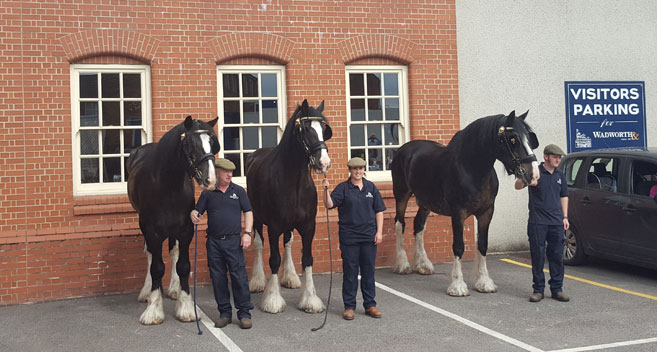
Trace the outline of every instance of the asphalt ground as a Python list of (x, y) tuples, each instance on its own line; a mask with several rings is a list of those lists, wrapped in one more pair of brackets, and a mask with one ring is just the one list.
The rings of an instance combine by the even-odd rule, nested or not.
[[(475, 351), (582, 351), (597, 350), (620, 351), (657, 351), (657, 271), (603, 261), (591, 261), (583, 266), (566, 268), (564, 291), (572, 297), (568, 304), (547, 298), (538, 303), (529, 303), (528, 298), (532, 291), (528, 252), (488, 256), (488, 269), (498, 288), (498, 293), (484, 294), (473, 291), (469, 297), (450, 297), (445, 293), (450, 281), (451, 263), (435, 264), (436, 274), (430, 276), (393, 274), (390, 268), (376, 269), (377, 301), (384, 318), (376, 319), (365, 316), (361, 305), (353, 321), (342, 320), (341, 274), (334, 274), (331, 302), (326, 327), (313, 333), (310, 329), (323, 323), (324, 313), (310, 314), (296, 309), (301, 290), (281, 289), (288, 308), (280, 314), (268, 314), (256, 308), (252, 313), (254, 326), (249, 330), (241, 330), (236, 322), (223, 329), (214, 329), (210, 320), (218, 317), (211, 286), (198, 287), (197, 303), (201, 311), (203, 335), (199, 335), (195, 323), (180, 323), (174, 317), (175, 302), (165, 298), (165, 323), (157, 326), (141, 326), (137, 320), (147, 305), (137, 302), (137, 293), (0, 307), (0, 351), (221, 351), (225, 350), (246, 351)], [(326, 304), (330, 275), (314, 275), (317, 292)], [(462, 265), (466, 281), (471, 289), (474, 280), (473, 261)], [(262, 295), (252, 294), (253, 303), (257, 306)]]

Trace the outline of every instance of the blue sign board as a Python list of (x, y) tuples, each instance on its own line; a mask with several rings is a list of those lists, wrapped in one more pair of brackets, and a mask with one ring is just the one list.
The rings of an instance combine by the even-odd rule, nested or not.
[(565, 92), (568, 144), (568, 152), (573, 152), (591, 149), (610, 148), (646, 148), (646, 135), (644, 81), (613, 82), (575, 81), (566, 81), (565, 86)]

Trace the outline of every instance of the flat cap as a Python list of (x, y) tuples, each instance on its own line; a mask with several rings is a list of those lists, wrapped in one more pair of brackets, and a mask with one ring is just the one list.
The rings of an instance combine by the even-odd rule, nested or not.
[(236, 168), (235, 164), (231, 161), (227, 159), (223, 158), (218, 158), (215, 162), (215, 167), (217, 168), (221, 168), (225, 170), (231, 171), (236, 169)]
[(554, 144), (548, 144), (544, 149), (544, 154), (547, 155), (558, 155), (562, 156), (565, 155), (565, 154), (561, 148)]
[(348, 162), (348, 167), (365, 167), (366, 165), (366, 161), (363, 159), (359, 157), (352, 157)]

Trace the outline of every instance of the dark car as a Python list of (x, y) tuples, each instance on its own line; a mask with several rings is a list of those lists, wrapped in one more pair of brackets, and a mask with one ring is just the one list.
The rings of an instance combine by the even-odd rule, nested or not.
[(568, 214), (571, 227), (566, 232), (564, 259), (565, 264), (575, 265), (583, 263), (587, 256), (595, 256), (645, 267), (657, 268), (657, 200), (654, 195), (657, 190), (657, 148), (642, 149), (604, 149), (572, 153), (563, 158), (559, 167), (565, 174), (569, 188), (569, 204)]

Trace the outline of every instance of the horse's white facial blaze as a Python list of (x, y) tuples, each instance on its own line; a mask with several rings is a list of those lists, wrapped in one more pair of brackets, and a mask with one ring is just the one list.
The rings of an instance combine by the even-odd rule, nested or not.
[(298, 308), (303, 310), (308, 313), (318, 313), (324, 311), (326, 308), (321, 299), (317, 296), (314, 284), (312, 272), (312, 266), (309, 266), (304, 269), (304, 280), (302, 286), (302, 294), (301, 299), (299, 303)]
[[(330, 166), (330, 159), (329, 157), (326, 149), (322, 149), (321, 152), (320, 163), (322, 168), (322, 172), (324, 173), (328, 172), (328, 170)], [(321, 123), (318, 121), (312, 121), (311, 123), (311, 127), (316, 131), (319, 141), (323, 141), (323, 133)]]
[[(534, 186), (538, 183), (537, 182), (540, 177), (540, 173), (538, 167), (538, 163), (537, 161), (533, 161), (531, 162), (532, 172), (532, 177), (529, 184), (533, 186)], [(527, 140), (526, 136), (522, 138), (522, 143), (528, 155), (530, 155), (534, 153), (532, 149), (530, 147)], [(516, 179), (518, 178), (517, 176)]]
[[(211, 159), (206, 161), (208, 164), (208, 175), (209, 185), (204, 189), (214, 189), (216, 182), (216, 174), (214, 168), (213, 160)], [(211, 137), (207, 134), (201, 134), (200, 136), (204, 153), (211, 153), (211, 148), (210, 139)]]

